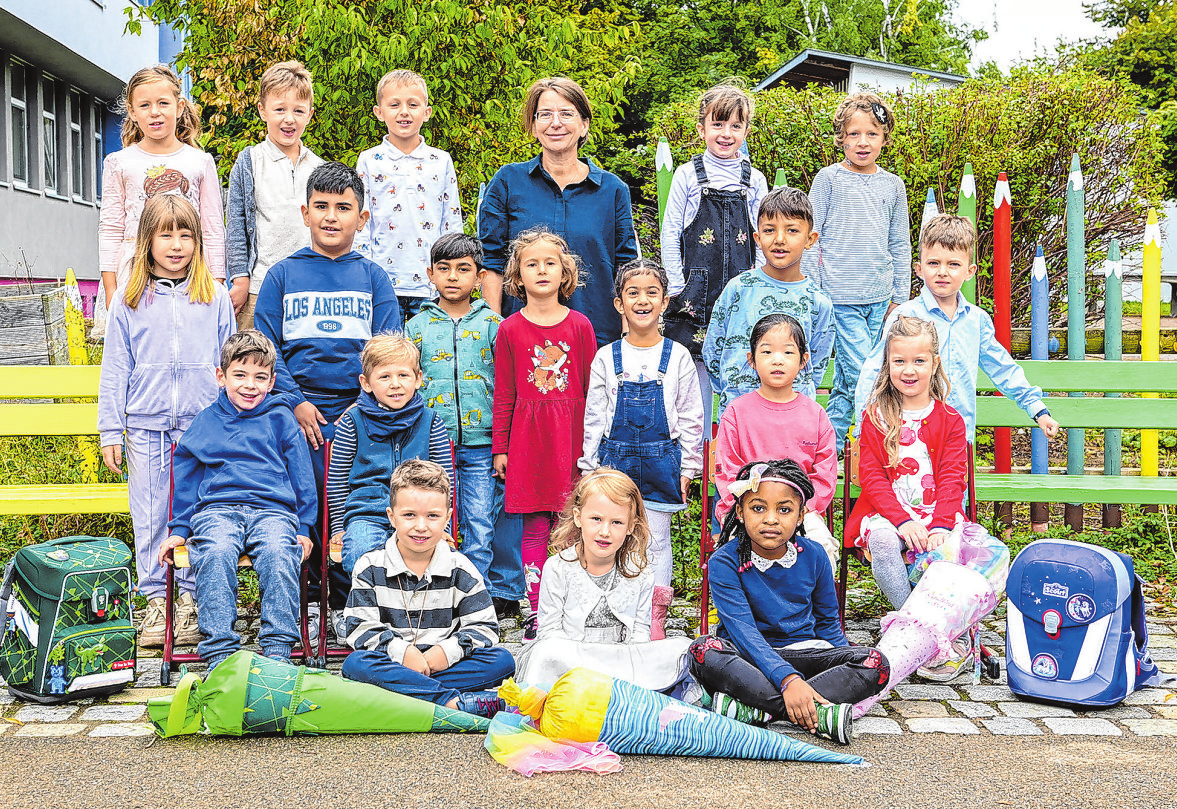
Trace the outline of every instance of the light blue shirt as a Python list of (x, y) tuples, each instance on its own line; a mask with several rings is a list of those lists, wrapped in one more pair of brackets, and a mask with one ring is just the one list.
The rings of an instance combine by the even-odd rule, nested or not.
[[(994, 325), (989, 313), (970, 303), (958, 291), (956, 315), (950, 320), (926, 286), (917, 297), (897, 306), (885, 322), (882, 332), (884, 338), (898, 315), (907, 315), (930, 321), (935, 325), (939, 338), (941, 360), (952, 388), (946, 402), (958, 411), (965, 421), (969, 442), (975, 442), (976, 416), (976, 388), (977, 368), (983, 369), (999, 391), (1025, 411), (1032, 419), (1045, 408), (1041, 388), (1030, 384), (1023, 370), (996, 338)], [(881, 367), (884, 341), (880, 338), (865, 361), (855, 392), (855, 411), (860, 425), (864, 409)]]

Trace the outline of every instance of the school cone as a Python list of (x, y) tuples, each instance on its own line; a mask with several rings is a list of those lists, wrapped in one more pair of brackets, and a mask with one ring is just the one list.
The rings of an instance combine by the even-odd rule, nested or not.
[(643, 755), (671, 755), (857, 764), (862, 762), (861, 757), (830, 751), (764, 728), (755, 727), (582, 667), (569, 672), (555, 682), (545, 697), (536, 697), (537, 688), (522, 689), (510, 679), (500, 688), (499, 695), (510, 704), (520, 706), (537, 722), (539, 732), (547, 740), (565, 741), (577, 745), (601, 743), (613, 752)]
[(149, 715), (159, 737), (193, 734), (204, 730), (213, 735), (243, 736), (256, 734), (307, 735), (356, 733), (443, 732), (486, 731), (489, 727), (489, 720), (389, 691), (372, 685), (347, 680), (325, 670), (314, 670), (266, 658), (247, 651), (236, 652), (220, 664), (202, 683), (196, 674), (185, 674), (172, 697), (153, 698), (148, 704)]
[(952, 651), (951, 643), (996, 607), (998, 595), (988, 578), (972, 568), (946, 561), (938, 561), (930, 565), (900, 610), (888, 613), (882, 620), (883, 635), (876, 647), (887, 659), (890, 667), (890, 675), (886, 688), (879, 694), (854, 705), (853, 716), (859, 718), (880, 701), (900, 682), (922, 665), (938, 654), (947, 655)]

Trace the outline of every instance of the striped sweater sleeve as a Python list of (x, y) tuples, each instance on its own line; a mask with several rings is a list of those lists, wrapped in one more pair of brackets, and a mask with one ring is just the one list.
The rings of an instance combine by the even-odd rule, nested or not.
[(453, 456), (452, 447), (448, 432), (442, 419), (437, 413), (433, 413), (429, 441), (429, 460), (443, 466), (453, 486), (456, 482), (453, 464)]
[(354, 421), (350, 413), (345, 413), (339, 422), (332, 444), (330, 463), (327, 474), (326, 487), (326, 505), (329, 516), (329, 536), (334, 536), (344, 530), (344, 508), (349, 492), (350, 473), (357, 451), (357, 434)]
[[(364, 555), (357, 564), (353, 574), (352, 586), (344, 612), (345, 631), (347, 644), (357, 650), (385, 651), (393, 662), (402, 663), (410, 644), (395, 629), (391, 621), (391, 616), (382, 614), (378, 590), (389, 590), (385, 569), (378, 562), (383, 558), (379, 550)], [(405, 613), (401, 611), (401, 624), (407, 620)]]
[(436, 644), (442, 648), (451, 666), (468, 656), (476, 649), (489, 648), (497, 644), (499, 637), (499, 628), (492, 600), (480, 576), (468, 559), (455, 552), (459, 560), (455, 565), (453, 573), (454, 605), (452, 635)]

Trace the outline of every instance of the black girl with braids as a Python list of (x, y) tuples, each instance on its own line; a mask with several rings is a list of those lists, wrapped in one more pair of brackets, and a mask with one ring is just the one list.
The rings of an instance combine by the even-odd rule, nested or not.
[(853, 705), (880, 693), (889, 680), (889, 663), (877, 649), (851, 646), (842, 631), (832, 570), (821, 545), (805, 535), (801, 525), (807, 501), (813, 496), (813, 487), (800, 464), (789, 458), (744, 464), (729, 488), (736, 502), (725, 519), (718, 546), (707, 565), (720, 625), (716, 634), (699, 637), (689, 648), (690, 671), (705, 691), (704, 705), (737, 721), (756, 723), (785, 718), (812, 732), (843, 743), (850, 742)]
[(794, 532), (784, 538), (786, 542), (792, 541), (795, 534), (806, 535), (801, 521), (804, 515), (804, 504), (813, 496), (814, 488), (806, 473), (798, 463), (790, 459), (780, 459), (767, 461), (758, 461), (746, 464), (739, 470), (730, 488), (736, 499), (736, 504), (726, 515), (717, 544), (718, 548), (734, 538), (739, 542), (737, 553), (739, 562), (738, 571), (742, 573), (751, 565), (752, 543), (745, 521), (745, 511), (756, 509), (750, 504), (746, 510), (743, 503), (745, 495), (757, 492), (760, 482), (772, 481), (785, 483), (800, 495), (800, 502), (795, 511), (796, 522)]

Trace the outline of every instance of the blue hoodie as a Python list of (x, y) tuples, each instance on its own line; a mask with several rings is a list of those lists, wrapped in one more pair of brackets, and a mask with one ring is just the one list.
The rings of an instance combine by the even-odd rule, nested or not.
[(255, 311), (255, 326), (274, 343), (278, 351), (275, 391), (293, 395), (295, 407), (310, 398), (353, 401), (359, 394), (360, 354), (367, 340), (383, 331), (398, 331), (403, 327), (400, 309), (388, 274), (379, 266), (354, 251), (333, 260), (307, 247), (270, 267), (258, 295)]
[(293, 400), (287, 395), (270, 393), (252, 410), (238, 411), (222, 388), (215, 402), (198, 414), (176, 447), (173, 462), (174, 485), (173, 516), (169, 525), (171, 534), (187, 538), (190, 534), (190, 522), (196, 512), (214, 505), (248, 506), (285, 511), (297, 515), (300, 536), (308, 536), (316, 518), (318, 500), (307, 442), (292, 412)]

